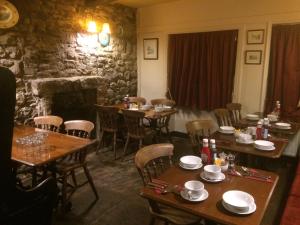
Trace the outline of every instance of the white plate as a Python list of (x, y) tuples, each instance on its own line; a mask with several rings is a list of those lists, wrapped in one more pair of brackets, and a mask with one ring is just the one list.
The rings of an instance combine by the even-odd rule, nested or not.
[(220, 126), (220, 130), (225, 131), (233, 131), (236, 129), (234, 127), (230, 126)]
[(279, 122), (274, 124), (278, 127), (291, 127), (291, 124), (287, 123)]
[(204, 164), (200, 164), (194, 167), (186, 167), (180, 163), (179, 162), (179, 166), (184, 169), (189, 170), (195, 170), (200, 169), (203, 165)]
[(242, 212), (240, 212), (236, 211), (229, 206), (222, 200), (222, 204), (224, 208), (230, 212), (241, 215), (245, 215), (250, 214), (256, 211), (256, 205), (253, 201), (253, 203), (249, 205), (249, 207), (248, 211)]
[(267, 151), (271, 151), (276, 149), (275, 146), (274, 146), (267, 148), (262, 148), (259, 146), (255, 145), (255, 148), (259, 150)]
[(253, 139), (245, 141), (241, 141), (240, 139), (236, 139), (236, 142), (242, 144), (253, 144), (254, 142), (254, 140)]
[(219, 132), (225, 134), (233, 134), (234, 133), (234, 129), (233, 131), (225, 131), (220, 129)]
[(225, 202), (228, 207), (226, 208), (229, 208), (236, 212), (243, 212), (248, 211), (251, 204), (254, 203), (254, 199), (252, 195), (246, 192), (238, 190), (232, 190), (225, 192), (222, 196), (222, 200)]
[(206, 189), (204, 189), (202, 195), (197, 198), (193, 199), (190, 199), (186, 191), (184, 190), (180, 191), (180, 193), (181, 197), (188, 201), (195, 202), (199, 202), (203, 201), (207, 199), (209, 195)]
[(276, 128), (279, 129), (287, 130), (291, 129), (291, 126), (287, 127), (277, 126), (276, 124)]
[(225, 175), (224, 173), (220, 173), (220, 175), (218, 179), (213, 179), (205, 177), (205, 174), (203, 170), (200, 174), (200, 177), (204, 180), (208, 182), (216, 183), (217, 182), (223, 181), (225, 179)]
[(274, 143), (269, 141), (263, 140), (258, 140), (254, 141), (255, 146), (260, 147), (258, 148), (264, 149), (264, 148), (268, 149), (274, 146)]

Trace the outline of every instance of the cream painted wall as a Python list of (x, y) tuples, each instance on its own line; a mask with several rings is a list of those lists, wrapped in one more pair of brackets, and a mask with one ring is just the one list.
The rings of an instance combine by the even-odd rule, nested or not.
[[(139, 82), (138, 91), (140, 95), (150, 99), (164, 96), (167, 89), (167, 56), (168, 34), (177, 33), (197, 32), (232, 29), (238, 29), (239, 33), (237, 57), (235, 83), (233, 97), (234, 101), (242, 103), (243, 107), (243, 113), (263, 111), (268, 69), (269, 51), (271, 35), (271, 30), (272, 24), (285, 23), (296, 23), (300, 22), (300, 4), (299, 0), (254, 0), (250, 1), (244, 0), (180, 0), (178, 1), (138, 9), (138, 64)], [(204, 112), (185, 112), (179, 111), (175, 116), (172, 122), (172, 128), (177, 131), (185, 132), (185, 121), (211, 115)], [(148, 38), (151, 37), (159, 38), (159, 60), (143, 60), (143, 38)], [(264, 29), (265, 33), (264, 44), (254, 45), (247, 45), (246, 40), (246, 32), (253, 29)], [(244, 65), (244, 54), (246, 50), (262, 50), (263, 53), (262, 64), (258, 65)]]

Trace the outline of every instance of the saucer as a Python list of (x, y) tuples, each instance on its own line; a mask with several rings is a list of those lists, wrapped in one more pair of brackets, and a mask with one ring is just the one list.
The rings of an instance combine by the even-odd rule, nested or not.
[(193, 199), (190, 199), (186, 191), (184, 190), (180, 191), (180, 194), (182, 198), (188, 201), (195, 202), (199, 202), (203, 201), (207, 199), (209, 195), (206, 189), (203, 189), (203, 193), (197, 198)]
[(216, 183), (217, 182), (223, 181), (225, 178), (225, 174), (221, 172), (219, 177), (218, 179), (214, 179), (205, 177), (204, 171), (203, 170), (200, 174), (200, 177), (204, 180), (208, 182)]
[(275, 125), (276, 128), (278, 129), (287, 130), (291, 129), (291, 126), (286, 127), (280, 126)]
[(222, 204), (224, 208), (230, 212), (241, 215), (245, 215), (250, 214), (256, 211), (256, 205), (253, 201), (253, 203), (249, 205), (249, 209), (247, 211), (243, 212), (239, 212), (235, 210), (229, 206), (222, 200)]
[(183, 166), (179, 161), (179, 166), (184, 169), (189, 170), (195, 170), (199, 169), (204, 165), (202, 164), (198, 164), (197, 166), (193, 167), (187, 167)]
[(254, 140), (253, 139), (245, 141), (241, 141), (240, 139), (236, 139), (236, 142), (242, 144), (253, 144), (254, 142)]
[(269, 147), (271, 148), (261, 148), (256, 145), (255, 144), (255, 148), (259, 150), (266, 151), (271, 151), (276, 149), (275, 146)]

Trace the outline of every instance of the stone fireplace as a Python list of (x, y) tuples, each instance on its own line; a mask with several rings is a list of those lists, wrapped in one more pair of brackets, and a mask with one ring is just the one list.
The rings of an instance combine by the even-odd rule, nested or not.
[(97, 94), (99, 93), (98, 89), (101, 85), (102, 79), (98, 76), (87, 76), (85, 77), (59, 78), (55, 78), (37, 79), (32, 81), (32, 92), (37, 99), (37, 107), (36, 111), (39, 116), (44, 115), (57, 115), (62, 117), (64, 121), (76, 119), (80, 119), (89, 120), (95, 123), (96, 119), (96, 114), (93, 105), (97, 103)]

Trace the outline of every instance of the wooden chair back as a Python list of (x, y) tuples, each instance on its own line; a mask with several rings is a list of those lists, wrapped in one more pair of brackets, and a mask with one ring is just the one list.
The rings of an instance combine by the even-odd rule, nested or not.
[(63, 122), (63, 119), (61, 117), (52, 115), (49, 115), (45, 116), (39, 116), (34, 118), (34, 122), (37, 127), (43, 129), (52, 131), (57, 132), (59, 132), (60, 127)]
[(98, 113), (100, 124), (100, 129), (104, 131), (111, 132), (116, 132), (118, 128), (118, 120), (119, 116), (118, 113), (119, 109), (117, 107), (109, 106), (104, 106), (96, 105), (96, 108)]
[(172, 159), (174, 147), (173, 144), (165, 143), (161, 144), (155, 144), (147, 146), (142, 148), (136, 153), (135, 158), (135, 164), (140, 175), (145, 186), (149, 181), (150, 183), (152, 178), (155, 178), (163, 172), (169, 167), (172, 165)]
[(232, 123), (230, 115), (229, 110), (225, 108), (217, 108), (219, 109), (215, 109), (214, 112), (218, 122), (219, 127), (220, 126), (232, 126)]
[(94, 123), (84, 120), (70, 120), (72, 121), (68, 121), (64, 122), (65, 129), (67, 134), (79, 137), (85, 138), (89, 138), (92, 130), (94, 129)]
[(174, 100), (166, 99), (160, 98), (162, 99), (153, 99), (151, 100), (151, 104), (155, 106), (156, 105), (164, 105), (173, 107), (176, 103)]
[(213, 121), (212, 120), (204, 119), (197, 119), (199, 120), (188, 121), (186, 124), (186, 129), (193, 147), (199, 147), (202, 143), (202, 139), (205, 137), (210, 137), (211, 134), (214, 127)]
[(239, 103), (228, 103), (226, 106), (226, 107), (229, 111), (231, 115), (232, 122), (235, 123), (239, 122), (241, 119), (241, 104)]
[(146, 99), (142, 97), (139, 97), (135, 96), (133, 97), (129, 97), (129, 102), (131, 103), (135, 103), (139, 105), (145, 105), (146, 103)]
[(143, 124), (143, 119), (145, 115), (145, 113), (144, 112), (129, 110), (122, 110), (126, 126), (127, 126), (128, 134), (131, 137), (137, 139), (141, 139), (145, 137), (145, 128)]

